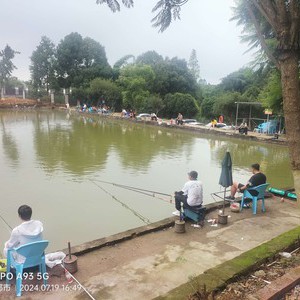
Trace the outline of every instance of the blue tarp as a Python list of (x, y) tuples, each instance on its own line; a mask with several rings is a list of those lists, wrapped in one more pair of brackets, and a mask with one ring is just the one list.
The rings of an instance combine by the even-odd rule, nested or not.
[(269, 122), (265, 122), (259, 125), (258, 126), (258, 132), (260, 133), (264, 133), (275, 134), (277, 130), (276, 129), (278, 124), (278, 120), (270, 120)]

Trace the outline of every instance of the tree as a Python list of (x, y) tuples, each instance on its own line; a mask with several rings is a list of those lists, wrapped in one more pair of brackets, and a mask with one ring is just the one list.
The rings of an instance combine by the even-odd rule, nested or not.
[(229, 91), (236, 91), (241, 93), (245, 92), (246, 88), (251, 84), (253, 83), (254, 79), (254, 73), (251, 69), (247, 68), (243, 68), (239, 70), (231, 73), (222, 79), (221, 84), (221, 86), (224, 90)]
[[(300, 22), (300, 4), (298, 0), (281, 1), (273, 0), (238, 0), (236, 3), (236, 18), (246, 31), (250, 29), (255, 33), (252, 39), (249, 40), (252, 46), (257, 45), (280, 72), (281, 78), (283, 101), (283, 106), (286, 122), (286, 129), (295, 186), (298, 198), (300, 199), (300, 95), (299, 76)], [(153, 10), (159, 12), (152, 20), (154, 26), (159, 26), (161, 31), (165, 30), (170, 24), (173, 18), (178, 18), (181, 6), (187, 3), (190, 0), (159, 0)], [(98, 0), (97, 3), (106, 3), (112, 9), (119, 10), (120, 6), (117, 0)], [(134, 4), (132, 0), (122, 0), (126, 7), (130, 7)], [(300, 207), (300, 200), (298, 203)]]
[(54, 88), (55, 74), (54, 66), (56, 58), (56, 51), (54, 43), (47, 37), (43, 36), (40, 43), (32, 54), (31, 59), (31, 63), (30, 67), (31, 75), (32, 82), (35, 89), (44, 89), (48, 92), (50, 88)]
[(75, 32), (68, 35), (60, 42), (57, 48), (57, 71), (59, 84), (61, 88), (88, 86), (88, 83), (93, 79), (98, 77), (109, 78), (112, 76), (111, 69), (107, 61), (105, 50), (103, 46), (99, 43), (90, 38), (84, 38), (79, 34)]
[(188, 65), (189, 69), (193, 76), (197, 83), (200, 79), (200, 68), (199, 63), (197, 58), (197, 54), (195, 49), (193, 49), (191, 53)]
[[(300, 30), (300, 4), (298, 0), (282, 1), (262, 1), (254, 0), (248, 1), (244, 0), (237, 2), (236, 13), (236, 17), (241, 25), (243, 25), (245, 29), (251, 26), (255, 33), (255, 40), (272, 64), (280, 71), (281, 79), (284, 112), (286, 129), (290, 152), (291, 164), (293, 172), (295, 187), (300, 200), (300, 102), (299, 70)], [(250, 44), (253, 45), (253, 40), (249, 40)], [(298, 205), (300, 205), (300, 201), (298, 201)]]
[(264, 87), (261, 91), (259, 95), (259, 100), (262, 102), (263, 106), (267, 108), (271, 108), (274, 112), (281, 113), (283, 108), (282, 105), (283, 104), (282, 99), (282, 91), (280, 79), (280, 74), (277, 70), (273, 70), (268, 76), (266, 85)]
[(82, 70), (82, 76), (85, 81), (89, 81), (95, 78), (100, 77), (108, 79), (112, 77), (112, 71), (110, 66), (107, 60), (105, 49), (100, 43), (88, 37), (83, 38), (82, 50), (84, 54), (81, 68)]
[(136, 62), (137, 63), (145, 64), (153, 66), (154, 65), (163, 62), (164, 58), (155, 51), (148, 51), (142, 54), (137, 57)]
[(77, 33), (71, 33), (64, 38), (59, 44), (57, 48), (57, 66), (58, 78), (60, 86), (64, 88), (68, 88), (74, 84), (75, 79), (79, 76), (80, 68), (83, 62), (83, 39), (81, 35)]
[(167, 94), (164, 99), (164, 104), (165, 106), (163, 110), (164, 114), (165, 115), (169, 117), (173, 117), (177, 116), (178, 113), (182, 113), (185, 118), (194, 117), (199, 111), (199, 107), (198, 107), (196, 99), (189, 94), (177, 93), (173, 94)]
[(183, 59), (179, 59), (176, 57), (172, 58), (167, 58), (163, 61), (159, 63), (154, 64), (152, 67), (155, 73), (155, 77), (151, 91), (155, 94), (160, 94), (162, 97), (169, 93), (174, 93), (178, 92), (183, 93), (189, 93), (195, 97), (197, 93), (197, 84), (195, 80), (189, 70), (187, 66), (187, 62)]
[(108, 80), (100, 78), (96, 78), (90, 82), (90, 86), (88, 90), (89, 95), (92, 100), (92, 103), (97, 104), (97, 105), (102, 104), (102, 101), (105, 101), (105, 104), (117, 110), (120, 110), (122, 106), (122, 97), (120, 89), (116, 84), (110, 80)]
[[(226, 120), (226, 124), (230, 124), (234, 123), (236, 115), (236, 102), (245, 102), (245, 100), (241, 94), (241, 93), (235, 91), (233, 92), (229, 92), (221, 93), (215, 100), (213, 104), (212, 110), (214, 115), (212, 116), (216, 117), (220, 115), (224, 115)], [(243, 113), (243, 108), (244, 107), (240, 108), (240, 115), (244, 114)]]
[(156, 116), (165, 106), (164, 103), (162, 99), (159, 95), (150, 95), (146, 100), (146, 107), (149, 111), (154, 112), (155, 112)]
[(141, 111), (145, 107), (146, 103), (146, 99), (150, 96), (150, 87), (155, 77), (154, 71), (151, 66), (147, 65), (138, 64), (136, 65), (129, 65), (121, 69), (120, 74), (120, 78), (119, 76), (118, 82), (123, 89), (122, 96), (123, 94), (123, 102), (125, 107), (133, 109), (137, 111)]
[(8, 45), (7, 44), (5, 48), (4, 49), (0, 51), (0, 84), (1, 96), (1, 100), (4, 96), (4, 90), (5, 84), (11, 75), (13, 70), (17, 68), (16, 67), (13, 63), (12, 61), (15, 56), (15, 54), (19, 54), (19, 52), (14, 50)]
[(135, 61), (135, 57), (132, 55), (125, 55), (117, 61), (114, 65), (112, 70), (113, 74), (113, 79), (115, 80), (119, 77), (120, 73), (120, 69), (125, 66), (129, 64), (131, 59), (132, 63)]

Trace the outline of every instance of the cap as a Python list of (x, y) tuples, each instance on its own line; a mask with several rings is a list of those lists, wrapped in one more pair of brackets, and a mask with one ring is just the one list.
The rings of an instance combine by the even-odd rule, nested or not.
[(188, 174), (191, 178), (196, 179), (197, 179), (198, 175), (199, 174), (195, 171), (190, 171)]

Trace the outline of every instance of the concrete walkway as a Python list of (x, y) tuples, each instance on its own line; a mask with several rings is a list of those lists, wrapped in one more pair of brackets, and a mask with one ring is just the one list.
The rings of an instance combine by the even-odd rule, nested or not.
[[(257, 215), (253, 215), (251, 209), (245, 209), (240, 213), (229, 212), (230, 216), (228, 225), (220, 225), (213, 227), (206, 222), (204, 228), (193, 228), (190, 223), (186, 223), (186, 234), (178, 234), (171, 228), (137, 237), (119, 244), (102, 248), (80, 256), (78, 263), (79, 270), (74, 276), (88, 289), (95, 299), (116, 299), (129, 300), (152, 299), (164, 294), (180, 285), (189, 281), (192, 277), (235, 257), (299, 225), (300, 210), (296, 209), (294, 205), (286, 202), (281, 203), (279, 198), (266, 199), (266, 213), (258, 211)], [(66, 291), (60, 288), (56, 291), (44, 293), (24, 293), (25, 296), (35, 299), (89, 299), (83, 291)], [(66, 285), (66, 281), (63, 275), (61, 278), (51, 277), (48, 283)], [(218, 210), (210, 213), (206, 218), (209, 219), (217, 216)]]

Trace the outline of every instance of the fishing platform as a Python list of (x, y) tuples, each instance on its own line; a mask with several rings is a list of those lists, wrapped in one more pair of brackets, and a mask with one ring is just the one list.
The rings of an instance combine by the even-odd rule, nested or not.
[[(200, 276), (208, 272), (212, 273), (214, 268), (233, 259), (240, 259), (248, 251), (254, 251), (256, 247), (269, 242), (278, 236), (286, 233), (286, 241), (292, 235), (286, 232), (299, 227), (300, 210), (295, 208), (295, 202), (282, 202), (280, 197), (265, 199), (266, 213), (259, 212), (253, 216), (251, 209), (245, 209), (240, 213), (229, 212), (230, 217), (227, 225), (210, 226), (209, 219), (216, 218), (220, 208), (220, 202), (210, 208), (203, 228), (192, 227), (193, 222), (186, 222), (186, 231), (183, 235), (174, 232), (174, 221), (178, 218), (172, 217), (156, 223), (147, 225), (115, 235), (73, 247), (71, 252), (78, 256), (78, 271), (75, 276), (96, 299), (114, 300), (119, 299), (129, 300), (142, 299), (185, 299), (191, 291), (190, 278)], [(74, 299), (87, 299), (84, 290), (68, 290), (59, 289), (55, 291), (30, 293), (31, 299), (59, 300)], [(213, 284), (224, 284), (226, 270), (222, 272), (215, 272), (208, 288), (212, 288)], [(50, 276), (49, 284), (65, 284), (65, 278)], [(278, 245), (272, 248), (279, 249)], [(239, 264), (238, 271), (242, 268)], [(23, 295), (28, 296), (28, 292)]]

